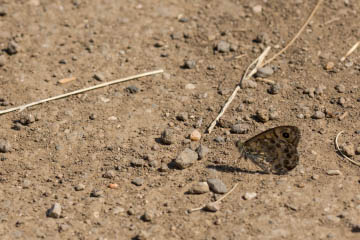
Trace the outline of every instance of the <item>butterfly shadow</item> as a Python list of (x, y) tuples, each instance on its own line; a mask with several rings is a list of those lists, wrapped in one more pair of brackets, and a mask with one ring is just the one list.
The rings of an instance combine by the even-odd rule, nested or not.
[(263, 171), (254, 171), (241, 168), (229, 166), (227, 165), (208, 165), (205, 167), (212, 169), (214, 169), (218, 171), (227, 172), (237, 172), (249, 174), (268, 174), (267, 172)]

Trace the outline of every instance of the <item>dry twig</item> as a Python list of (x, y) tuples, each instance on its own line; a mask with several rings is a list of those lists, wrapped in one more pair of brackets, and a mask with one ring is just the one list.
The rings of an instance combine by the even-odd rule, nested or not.
[(58, 81), (58, 83), (63, 84), (76, 80), (76, 77), (70, 77), (68, 78), (64, 78)]
[[(234, 191), (238, 184), (237, 182), (232, 189), (223, 196), (216, 201), (211, 204), (217, 204), (219, 203)], [(204, 209), (207, 206), (205, 205), (202, 206), (197, 208), (190, 209), (186, 212), (190, 213)]]
[[(288, 44), (281, 50), (268, 60), (265, 62), (263, 61), (265, 57), (270, 49), (269, 46), (260, 56), (260, 57), (255, 60), (249, 65), (244, 74), (240, 82), (240, 83), (235, 89), (216, 118), (210, 125), (207, 130), (207, 134), (208, 132), (210, 134), (218, 121), (225, 112), (228, 107), (235, 97), (237, 93), (240, 89), (240, 87), (243, 81), (251, 77), (255, 74), (258, 69), (268, 64), (288, 49), (300, 35), (308, 24), (316, 12), (323, 1), (324, 0), (319, 0), (312, 12), (308, 18), (298, 32)], [(255, 63), (257, 63), (255, 68), (248, 74), (247, 74), (249, 70)]]
[(34, 102), (20, 106), (0, 111), (0, 115), (18, 110), (22, 111), (27, 108), (32, 106), (51, 101), (77, 94), (85, 92), (96, 89), (115, 84), (122, 82), (128, 81), (134, 79), (143, 77), (160, 73), (164, 72), (161, 68), (160, 70), (153, 71), (140, 74), (120, 79), (115, 80), (90, 87), (78, 90), (68, 93), (49, 98)]
[(343, 157), (352, 163), (360, 167), (360, 163), (346, 156), (341, 150), (338, 144), (338, 140), (339, 136), (345, 131), (340, 131), (337, 135), (335, 139), (335, 143), (336, 149), (340, 154)]
[(345, 61), (346, 58), (355, 51), (360, 44), (360, 41), (358, 41), (358, 42), (354, 44), (350, 50), (345, 54), (345, 56), (340, 59), (341, 62)]
[[(267, 47), (262, 54), (249, 65), (244, 74), (239, 84), (238, 84), (233, 92), (223, 107), (218, 115), (213, 122), (212, 122), (206, 132), (210, 134), (218, 121), (222, 116), (235, 97), (237, 93), (240, 89), (241, 84), (246, 80), (256, 73), (257, 69), (258, 69), (257, 66), (258, 66), (260, 61), (264, 61), (263, 60), (269, 51), (271, 47)], [(256, 67), (248, 74), (249, 71), (252, 66), (257, 63)]]

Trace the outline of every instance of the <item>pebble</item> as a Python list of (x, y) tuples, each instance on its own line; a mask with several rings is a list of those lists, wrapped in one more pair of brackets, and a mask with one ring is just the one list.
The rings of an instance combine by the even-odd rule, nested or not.
[(190, 83), (185, 85), (185, 89), (189, 90), (193, 90), (197, 87), (193, 84)]
[(224, 41), (220, 41), (216, 46), (217, 51), (219, 51), (221, 53), (225, 53), (230, 51), (230, 44), (228, 42)]
[(338, 93), (344, 93), (345, 91), (345, 86), (341, 84), (337, 85), (336, 84), (335, 89), (336, 89)]
[(95, 198), (101, 197), (105, 194), (104, 193), (102, 190), (93, 189), (90, 194), (91, 197), (97, 197)]
[(133, 167), (141, 167), (145, 165), (145, 163), (143, 159), (139, 158), (133, 158), (132, 160), (131, 158), (130, 165)]
[(130, 182), (137, 186), (142, 186), (144, 182), (144, 179), (140, 177), (138, 177), (134, 179)]
[(255, 75), (255, 77), (266, 78), (270, 77), (274, 72), (275, 71), (271, 68), (273, 67), (267, 66), (266, 67), (260, 68), (258, 70)]
[(303, 91), (304, 94), (308, 94), (310, 96), (308, 97), (314, 98), (315, 96), (315, 88), (311, 87), (312, 88), (308, 88)]
[(252, 88), (250, 89), (255, 89), (257, 87), (257, 83), (255, 81), (248, 79), (244, 81), (241, 83), (241, 88), (243, 89)]
[(341, 148), (346, 156), (351, 157), (355, 155), (355, 149), (353, 144), (349, 143), (349, 144), (342, 145)]
[(179, 113), (176, 117), (177, 120), (182, 121), (187, 121), (189, 117), (188, 114), (189, 113), (184, 112), (180, 112), (182, 113)]
[(192, 69), (196, 67), (196, 62), (193, 60), (188, 60), (184, 61), (184, 63), (183, 68), (188, 69)]
[(142, 216), (141, 218), (143, 221), (150, 222), (154, 219), (154, 213), (151, 211), (146, 211)]
[(98, 81), (104, 81), (105, 79), (105, 75), (103, 73), (99, 72), (97, 74), (96, 72), (93, 76), (94, 79)]
[(195, 128), (195, 130), (191, 132), (190, 137), (191, 140), (194, 141), (199, 141), (201, 138), (201, 133), (197, 130)]
[(117, 119), (117, 117), (115, 116), (111, 116), (107, 119), (110, 121), (116, 121)]
[(269, 122), (269, 114), (267, 110), (261, 109), (263, 110), (258, 110), (257, 109), (256, 114), (255, 116), (257, 120), (263, 123), (267, 122), (268, 120)]
[(225, 140), (223, 137), (219, 136), (218, 136), (216, 137), (215, 137), (214, 141), (218, 143), (222, 143), (226, 141)]
[(339, 105), (344, 106), (346, 102), (346, 99), (344, 97), (340, 97), (337, 102)]
[(90, 121), (91, 120), (95, 120), (97, 116), (95, 115), (97, 114), (91, 113), (89, 116)]
[(188, 148), (187, 148), (179, 154), (175, 160), (174, 163), (179, 169), (185, 169), (191, 166), (195, 163), (198, 158), (198, 154), (194, 151)]
[(116, 176), (116, 172), (113, 170), (109, 170), (107, 171), (103, 174), (104, 179), (105, 178), (111, 179), (114, 178)]
[(314, 175), (313, 174), (311, 178), (314, 180), (318, 180), (319, 179), (319, 175), (315, 174)]
[(133, 85), (129, 86), (126, 88), (126, 91), (132, 94), (138, 93), (139, 92), (139, 88)]
[(280, 84), (276, 83), (275, 84), (271, 84), (270, 88), (268, 89), (268, 93), (274, 95), (278, 94), (279, 93), (280, 93), (281, 88)]
[(139, 240), (149, 240), (151, 239), (151, 235), (148, 231), (142, 230), (134, 237), (130, 239)]
[(216, 212), (220, 210), (220, 205), (216, 202), (212, 202), (214, 203), (208, 203), (204, 208), (204, 210), (212, 212)]
[(85, 185), (80, 183), (73, 188), (77, 191), (81, 191), (85, 189)]
[(257, 195), (257, 193), (253, 192), (246, 192), (244, 196), (242, 197), (246, 200), (250, 200), (254, 199)]
[(247, 124), (240, 123), (236, 124), (235, 124), (231, 126), (231, 128), (230, 132), (236, 134), (244, 134), (248, 133), (248, 132), (250, 128), (251, 127)]
[(27, 179), (26, 178), (23, 182), (22, 188), (24, 189), (28, 189), (31, 185), (31, 181)]
[(326, 86), (325, 86), (321, 84), (317, 87), (316, 86), (314, 93), (318, 95), (322, 95), (324, 92), (325, 89), (326, 91)]
[(4, 55), (0, 55), (0, 67), (4, 66), (6, 63), (6, 59)]
[(198, 155), (198, 160), (204, 159), (206, 156), (210, 151), (210, 149), (206, 146), (201, 144), (196, 150), (196, 151)]
[(211, 178), (212, 179), (208, 179), (207, 182), (209, 186), (209, 187), (214, 193), (223, 194), (227, 192), (227, 188), (225, 184), (220, 180), (219, 179)]
[(258, 14), (262, 12), (262, 6), (260, 5), (255, 5), (252, 9), (254, 13)]
[(164, 42), (160, 41), (156, 42), (154, 45), (154, 47), (159, 48), (163, 47), (165, 44)]
[(333, 69), (335, 65), (335, 63), (330, 61), (330, 62), (327, 63), (325, 67), (326, 70), (329, 71)]
[(12, 147), (11, 146), (10, 142), (4, 139), (0, 139), (0, 151), (1, 153), (5, 153), (10, 152)]
[(59, 218), (61, 215), (62, 208), (60, 204), (58, 203), (54, 203), (50, 209), (48, 209), (47, 214), (48, 217), (57, 218)]
[(167, 172), (169, 169), (168, 164), (167, 164), (163, 162), (162, 162), (159, 169), (160, 172)]
[(116, 208), (112, 209), (112, 213), (115, 215), (122, 213), (126, 212), (125, 211), (125, 209), (121, 207), (114, 207)]
[(270, 39), (269, 35), (265, 32), (258, 34), (254, 40), (253, 38), (253, 42), (257, 43), (261, 43), (268, 44), (270, 43)]
[(272, 120), (276, 120), (280, 119), (279, 112), (277, 111), (273, 111), (269, 113), (269, 119)]
[(7, 11), (6, 8), (5, 8), (1, 6), (0, 7), (0, 16), (2, 17), (7, 15)]
[(17, 53), (19, 51), (19, 47), (17, 43), (13, 41), (11, 41), (8, 43), (8, 47), (4, 50), (10, 55), (13, 55)]
[(315, 112), (312, 116), (313, 119), (321, 119), (325, 118), (325, 113), (324, 113), (320, 111), (315, 111)]
[(36, 120), (35, 116), (31, 114), (25, 114), (21, 116), (19, 121), (22, 125), (26, 126), (24, 125), (30, 125), (30, 124), (35, 122)]
[(329, 170), (328, 169), (327, 174), (331, 176), (336, 175), (342, 175), (342, 172), (339, 170)]
[(161, 134), (161, 138), (160, 139), (163, 144), (170, 145), (174, 143), (175, 141), (175, 136), (173, 130), (169, 129), (165, 129)]
[(119, 185), (115, 183), (111, 183), (107, 186), (111, 189), (115, 189), (118, 188)]
[(194, 184), (193, 184), (191, 188), (190, 188), (188, 192), (192, 194), (202, 194), (206, 193), (210, 191), (209, 188), (209, 186), (207, 182), (198, 182)]

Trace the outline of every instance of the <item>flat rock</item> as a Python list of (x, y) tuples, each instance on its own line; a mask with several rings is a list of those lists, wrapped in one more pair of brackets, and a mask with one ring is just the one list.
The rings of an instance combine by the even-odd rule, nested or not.
[(210, 188), (210, 190), (214, 192), (214, 193), (223, 194), (227, 192), (228, 191), (226, 186), (221, 180), (213, 178), (209, 179), (208, 178), (207, 182)]

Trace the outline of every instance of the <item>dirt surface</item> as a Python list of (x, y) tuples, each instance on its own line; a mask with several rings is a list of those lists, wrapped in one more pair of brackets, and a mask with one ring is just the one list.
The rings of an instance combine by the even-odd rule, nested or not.
[[(204, 133), (238, 83), (246, 67), (268, 46), (272, 47), (269, 57), (284, 47), (300, 28), (316, 4), (315, 0), (279, 0), (169, 1), (149, 0), (145, 1), (25, 0), (0, 0), (0, 111), (9, 108), (116, 79), (162, 68), (164, 73), (107, 87), (0, 116), (0, 239), (290, 239), (360, 239), (360, 169), (338, 155), (334, 145), (335, 136), (341, 131), (346, 131), (338, 140), (348, 154), (356, 160), (360, 151), (359, 95), (360, 64), (359, 49), (341, 63), (340, 59), (360, 38), (360, 2), (356, 0), (325, 0), (301, 36), (288, 50), (269, 65), (275, 71), (263, 79), (277, 82), (275, 86), (254, 77), (246, 88), (240, 90), (219, 124), (210, 135)], [(234, 143), (239, 139), (243, 141), (269, 128), (283, 125), (293, 125), (299, 127), (302, 136), (299, 144), (300, 164), (287, 175), (264, 174), (251, 162), (239, 160), (240, 155)], [(216, 200), (223, 195), (207, 191), (203, 194), (187, 194), (194, 184), (211, 178), (219, 179), (221, 191), (228, 191), (238, 182), (238, 187), (221, 203), (218, 212), (198, 211), (189, 214), (187, 210)], [(200, 160), (194, 160), (194, 151), (200, 144), (211, 151)], [(191, 141), (188, 136), (196, 127), (202, 134), (201, 141)], [(243, 134), (230, 133), (231, 127), (239, 122)], [(57, 84), (60, 79), (76, 76), (77, 80), (64, 84)], [(189, 164), (172, 164), (180, 154)], [(168, 144), (164, 144), (160, 134), (166, 129)]]

